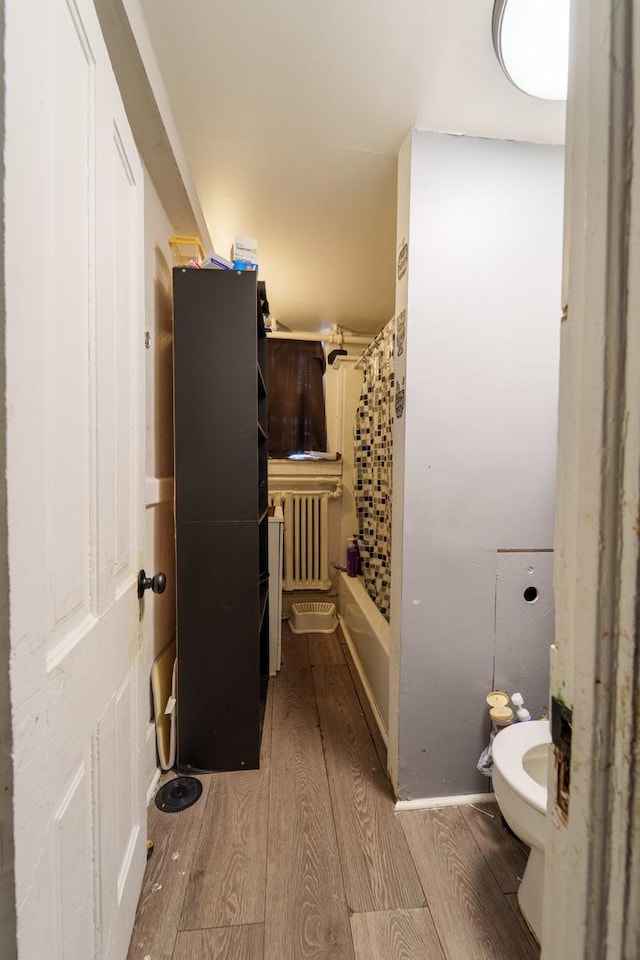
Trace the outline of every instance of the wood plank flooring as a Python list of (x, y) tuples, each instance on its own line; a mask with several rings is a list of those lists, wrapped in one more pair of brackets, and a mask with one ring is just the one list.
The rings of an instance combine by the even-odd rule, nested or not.
[(222, 773), (208, 777), (210, 785), (203, 822), (186, 893), (180, 926), (181, 931), (259, 923), (263, 921), (265, 908), (265, 879), (267, 856), (267, 832), (273, 695), (270, 691), (267, 701), (259, 770)]
[[(154, 852), (147, 865), (128, 956), (142, 959), (150, 955), (155, 960), (172, 960), (176, 936), (191, 872), (194, 854), (206, 808), (206, 803), (212, 777), (202, 776), (203, 792), (198, 802), (179, 814), (169, 814), (159, 811), (153, 802), (148, 809), (148, 837), (154, 841)], [(175, 775), (171, 774), (161, 777), (160, 786)]]
[(332, 806), (323, 754), (310, 665), (300, 667), (300, 652), (306, 642), (300, 635), (284, 647), (285, 666), (274, 685), (274, 705), (266, 894), (269, 908), (265, 916), (265, 960), (295, 960), (314, 957), (341, 960), (354, 957), (333, 817)]
[(471, 830), (491, 870), (496, 882), (503, 893), (507, 894), (516, 892), (525, 869), (529, 852), (527, 846), (516, 837), (508, 833), (502, 825), (500, 813), (496, 802), (479, 807), (467, 806), (460, 808), (467, 825)]
[(327, 666), (345, 664), (345, 659), (343, 651), (340, 644), (336, 640), (336, 634), (311, 633), (307, 635), (309, 647), (309, 661), (312, 666)]
[(395, 911), (353, 914), (351, 918), (352, 931), (357, 960), (414, 960), (418, 958), (425, 960), (445, 960), (432, 917), (428, 909), (412, 909)]
[(224, 927), (178, 933), (173, 960), (255, 960), (263, 955), (263, 924), (254, 924), (246, 926)]
[(313, 675), (324, 745), (326, 764), (333, 803), (334, 820), (343, 872), (348, 907), (353, 912), (367, 912), (397, 908), (423, 907), (424, 895), (400, 825), (395, 815), (386, 774), (381, 768), (357, 700), (347, 665), (338, 666), (314, 668)]
[(203, 795), (196, 805), (179, 814), (162, 814), (152, 805), (149, 809), (149, 836), (156, 846), (148, 865), (127, 960), (364, 960), (507, 960), (539, 957), (539, 949), (518, 911), (514, 893), (526, 862), (526, 849), (503, 830), (496, 807), (454, 808), (396, 813), (384, 769), (384, 746), (368, 727), (362, 690), (339, 634), (294, 635), (283, 625), (283, 668), (271, 684), (265, 720), (260, 770), (205, 776)]
[(516, 956), (522, 959), (537, 957), (536, 943), (518, 924), (511, 907), (497, 885), (477, 842), (459, 806), (399, 814), (423, 887), (445, 955), (450, 960), (496, 960)]

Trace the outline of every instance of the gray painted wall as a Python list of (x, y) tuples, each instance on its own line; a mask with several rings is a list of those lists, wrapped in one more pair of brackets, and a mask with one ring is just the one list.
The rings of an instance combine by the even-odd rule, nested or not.
[[(486, 789), (489, 783), (476, 772), (476, 762), (489, 734), (484, 698), (498, 677), (518, 676), (527, 702), (527, 674), (537, 703), (548, 682), (548, 646), (553, 636), (548, 604), (537, 607), (539, 632), (530, 606), (527, 631), (522, 629), (522, 583), (515, 573), (500, 592), (500, 637), (496, 637), (496, 592), (499, 552), (550, 549), (553, 535), (563, 211), (563, 149), (558, 147), (414, 132), (409, 139), (410, 164), (400, 163), (401, 177), (409, 176), (408, 203), (404, 215), (409, 251), (408, 275), (398, 286), (397, 306), (407, 303), (406, 407), (396, 431), (404, 442), (404, 457), (395, 457), (394, 492), (402, 490), (404, 511), (394, 511), (394, 578), (393, 647), (399, 653), (398, 702), (398, 793), (401, 799), (457, 795)], [(544, 596), (550, 601), (549, 571), (540, 565)], [(407, 195), (407, 184), (400, 182), (399, 197)]]

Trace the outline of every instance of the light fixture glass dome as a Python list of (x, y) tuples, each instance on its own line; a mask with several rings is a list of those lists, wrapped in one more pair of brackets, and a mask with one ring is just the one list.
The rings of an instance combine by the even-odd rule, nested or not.
[(493, 15), (493, 40), (496, 53), (504, 71), (514, 85), (524, 92), (538, 98), (557, 101), (566, 100), (567, 92), (570, 0), (496, 0)]

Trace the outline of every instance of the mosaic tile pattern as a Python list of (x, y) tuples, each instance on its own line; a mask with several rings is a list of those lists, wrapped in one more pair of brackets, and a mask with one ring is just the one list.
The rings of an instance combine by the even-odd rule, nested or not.
[(354, 431), (354, 491), (359, 529), (359, 543), (363, 564), (364, 581), (368, 592), (386, 619), (390, 618), (391, 564), (392, 433), (394, 413), (394, 357), (395, 323), (392, 319), (365, 353), (364, 381), (356, 416)]

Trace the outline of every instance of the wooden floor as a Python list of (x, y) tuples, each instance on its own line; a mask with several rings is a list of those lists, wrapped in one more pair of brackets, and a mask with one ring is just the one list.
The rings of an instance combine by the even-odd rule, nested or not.
[(127, 960), (505, 960), (537, 958), (540, 951), (519, 913), (514, 894), (526, 862), (526, 849), (503, 830), (495, 805), (396, 813), (385, 773), (384, 745), (376, 732), (357, 676), (339, 635), (293, 635), (283, 624), (283, 668), (270, 685), (263, 739), (261, 770), (202, 776), (203, 794), (195, 805), (179, 814), (161, 814), (152, 803), (149, 812), (149, 835), (156, 847), (148, 865)]

